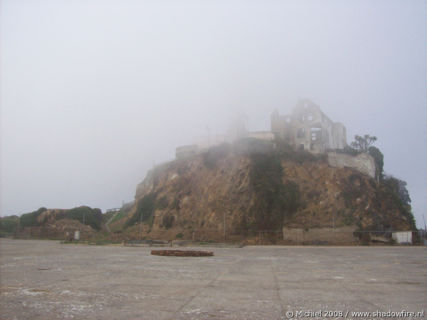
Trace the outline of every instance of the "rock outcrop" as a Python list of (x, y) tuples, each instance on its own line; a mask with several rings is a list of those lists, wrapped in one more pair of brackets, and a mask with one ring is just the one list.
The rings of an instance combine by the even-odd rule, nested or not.
[(184, 159), (175, 160), (151, 170), (144, 181), (137, 188), (134, 204), (129, 213), (116, 223), (121, 224), (128, 235), (135, 237), (172, 240), (177, 239), (191, 239), (200, 241), (246, 239), (265, 233), (281, 233), (283, 227), (304, 229), (317, 228), (337, 228), (342, 227), (353, 230), (410, 230), (414, 227), (411, 218), (402, 208), (396, 197), (376, 182), (368, 171), (364, 174), (345, 165), (332, 167), (324, 155), (317, 156), (304, 152), (278, 150), (264, 154), (237, 151), (232, 146), (221, 146), (212, 151)]

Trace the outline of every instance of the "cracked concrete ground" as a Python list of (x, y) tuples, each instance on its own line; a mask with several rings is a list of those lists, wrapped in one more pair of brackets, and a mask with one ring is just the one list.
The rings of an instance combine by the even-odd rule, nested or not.
[(427, 248), (419, 247), (287, 247), (275, 246), (232, 248), (211, 248), (215, 257), (166, 257), (149, 255), (151, 248), (143, 247), (64, 245), (57, 241), (0, 239), (0, 281), (1, 286), (0, 319), (180, 319), (285, 319), (288, 311), (397, 311), (405, 310), (414, 312), (427, 311)]

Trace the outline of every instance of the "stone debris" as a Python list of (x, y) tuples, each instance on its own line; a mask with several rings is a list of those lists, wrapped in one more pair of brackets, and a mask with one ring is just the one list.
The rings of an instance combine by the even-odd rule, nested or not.
[(186, 250), (152, 250), (151, 255), (169, 256), (192, 257), (211, 256), (215, 255), (210, 251), (206, 251)]

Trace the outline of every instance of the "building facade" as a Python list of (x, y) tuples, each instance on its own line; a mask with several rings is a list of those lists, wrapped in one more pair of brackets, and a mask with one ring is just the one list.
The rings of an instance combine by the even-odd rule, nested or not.
[(277, 110), (272, 113), (271, 118), (271, 131), (278, 137), (287, 143), (299, 149), (306, 150), (315, 153), (322, 153), (330, 149), (342, 149), (347, 145), (346, 138), (346, 129), (344, 125), (338, 122), (334, 122), (321, 111), (319, 107), (308, 99), (300, 100), (290, 115), (280, 115)]

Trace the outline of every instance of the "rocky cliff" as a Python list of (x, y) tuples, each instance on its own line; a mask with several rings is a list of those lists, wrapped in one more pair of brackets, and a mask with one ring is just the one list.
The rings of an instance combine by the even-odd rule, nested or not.
[(249, 238), (264, 233), (280, 233), (283, 228), (327, 228), (352, 227), (356, 230), (410, 230), (414, 228), (413, 218), (410, 212), (386, 184), (378, 183), (371, 177), (348, 167), (336, 168), (329, 165), (326, 157), (292, 150), (277, 150), (260, 153), (227, 145), (222, 145), (211, 149), (205, 153), (167, 163), (150, 171), (145, 179), (137, 188), (134, 205), (110, 226), (116, 230), (123, 229), (130, 237), (174, 239), (215, 240), (226, 240)]

